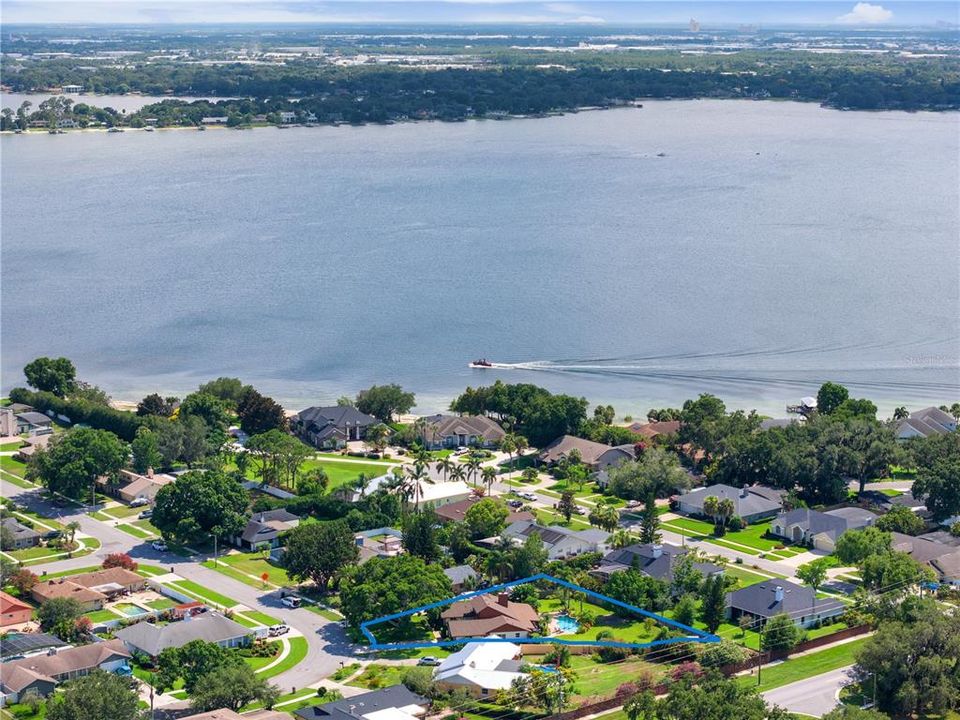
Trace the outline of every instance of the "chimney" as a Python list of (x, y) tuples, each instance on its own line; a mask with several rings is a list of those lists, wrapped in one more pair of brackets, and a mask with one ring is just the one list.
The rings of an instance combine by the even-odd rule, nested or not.
[(508, 607), (509, 603), (509, 596), (506, 592), (501, 592), (498, 597), (498, 602), (501, 606)]
[(152, 467), (148, 467), (146, 473), (146, 477), (150, 478), (154, 478), (154, 470)]
[(748, 487), (744, 486), (745, 487), (741, 488), (740, 495), (741, 498), (745, 498), (748, 497), (749, 491)]
[(657, 558), (661, 557), (663, 553), (662, 545), (654, 544), (651, 549), (652, 549), (652, 557)]
[(775, 595), (775, 602), (780, 604), (783, 600), (784, 596), (784, 591), (783, 587), (778, 585), (774, 587)]

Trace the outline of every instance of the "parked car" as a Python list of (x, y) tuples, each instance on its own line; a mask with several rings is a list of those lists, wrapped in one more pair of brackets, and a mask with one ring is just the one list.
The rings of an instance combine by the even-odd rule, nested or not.
[(293, 596), (282, 597), (281, 601), (284, 606), (290, 608), (299, 608), (301, 605), (301, 597)]
[(285, 624), (277, 624), (269, 627), (268, 632), (269, 636), (274, 637), (279, 636), (285, 634), (289, 632), (289, 627)]
[(535, 494), (531, 492), (519, 492), (518, 495), (523, 498), (529, 501), (534, 501), (537, 499)]
[(52, 540), (61, 537), (63, 531), (57, 530), (50, 530), (46, 532), (42, 535), (44, 540)]
[(642, 504), (640, 501), (636, 500), (631, 500), (626, 503), (626, 508), (631, 509), (633, 509), (641, 506)]
[(139, 519), (147, 519), (153, 516), (153, 509), (148, 509), (139, 513), (138, 516)]
[(578, 516), (586, 514), (585, 510), (581, 507), (577, 505), (574, 505), (572, 509), (573, 514)]
[(160, 552), (166, 552), (168, 549), (166, 542), (162, 540), (158, 540), (151, 543), (151, 546), (156, 550)]
[(418, 660), (418, 666), (439, 666), (441, 663), (439, 659), (435, 657), (431, 656), (424, 656)]
[(142, 507), (150, 504), (149, 499), (142, 497), (138, 497), (130, 502), (130, 507)]
[(458, 446), (455, 450), (453, 454), (459, 456), (464, 454), (468, 452), (468, 448), (467, 448), (463, 446)]
[(523, 501), (514, 499), (507, 501), (507, 505), (512, 508), (517, 509), (523, 507)]

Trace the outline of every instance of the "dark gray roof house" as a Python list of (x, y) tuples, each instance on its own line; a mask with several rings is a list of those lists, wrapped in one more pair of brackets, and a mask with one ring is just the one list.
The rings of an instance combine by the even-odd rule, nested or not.
[(930, 407), (910, 413), (908, 417), (897, 422), (895, 429), (897, 438), (903, 440), (915, 437), (928, 437), (950, 433), (957, 431), (957, 419), (936, 407)]
[(469, 587), (473, 587), (480, 578), (479, 574), (469, 565), (461, 565), (443, 569), (444, 574), (450, 579), (454, 592), (460, 592)]
[(42, 413), (34, 411), (28, 411), (26, 412), (19, 413), (15, 416), (22, 421), (34, 427), (48, 427), (52, 426), (52, 421), (50, 417)]
[[(605, 555), (600, 565), (590, 574), (607, 579), (614, 573), (634, 568), (651, 577), (668, 583), (672, 581), (674, 569), (681, 558), (688, 553), (688, 549), (668, 544), (636, 544), (613, 550)], [(696, 562), (692, 565), (706, 577), (724, 572), (721, 567), (710, 563)]]
[(488, 417), (476, 415), (459, 415), (439, 414), (424, 418), (426, 425), (424, 431), (424, 440), (428, 449), (450, 448), (461, 446), (470, 446), (477, 442), (486, 447), (494, 447), (504, 438), (506, 433), (500, 425)]
[(7, 633), (0, 644), (0, 660), (17, 659), (35, 653), (52, 649), (67, 647), (67, 643), (52, 635), (38, 632), (36, 633)]
[(293, 713), (304, 720), (410, 720), (425, 715), (429, 704), (427, 699), (412, 692), (403, 685), (395, 685), (390, 687), (311, 707), (300, 708)]
[(362, 440), (368, 427), (379, 422), (375, 417), (363, 413), (351, 406), (333, 406), (331, 407), (310, 407), (297, 414), (291, 421), (292, 430), (304, 440), (319, 448), (341, 447), (350, 441)]
[(774, 516), (779, 513), (782, 507), (782, 499), (783, 491), (762, 485), (756, 485), (737, 488), (722, 484), (698, 488), (680, 496), (676, 501), (677, 511), (687, 515), (704, 515), (703, 506), (705, 498), (712, 496), (720, 499), (731, 499), (734, 505), (735, 514), (747, 522), (753, 522)]
[(272, 548), (279, 546), (281, 533), (291, 530), (299, 525), (300, 517), (282, 508), (269, 511), (254, 513), (240, 536), (233, 538), (234, 544), (241, 548), (254, 550), (265, 543)]
[(34, 546), (38, 544), (41, 536), (39, 532), (22, 524), (14, 518), (7, 517), (2, 519), (2, 527), (12, 536), (13, 549), (20, 549)]
[(824, 512), (803, 508), (798, 508), (778, 515), (771, 524), (770, 532), (791, 542), (811, 545), (817, 549), (833, 552), (837, 539), (848, 530), (858, 529), (873, 525), (877, 517), (873, 512), (856, 507), (847, 507)]
[(735, 621), (745, 615), (756, 619), (759, 625), (776, 615), (787, 613), (800, 627), (807, 627), (821, 621), (840, 616), (845, 612), (846, 607), (842, 601), (825, 598), (818, 599), (811, 588), (793, 583), (784, 579), (771, 579), (732, 592), (727, 595), (727, 605), (730, 618)]

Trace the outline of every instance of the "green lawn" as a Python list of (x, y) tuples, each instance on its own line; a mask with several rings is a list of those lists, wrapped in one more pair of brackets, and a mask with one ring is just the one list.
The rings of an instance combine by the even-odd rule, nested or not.
[(253, 579), (230, 566), (222, 562), (218, 561), (216, 566), (212, 560), (208, 560), (201, 563), (204, 567), (212, 569), (237, 581), (255, 588), (259, 590), (265, 589), (264, 584), (260, 581)]
[(134, 525), (128, 524), (118, 524), (117, 528), (139, 539), (148, 539), (154, 536), (153, 535)]
[(592, 526), (586, 521), (575, 515), (571, 519), (570, 523), (566, 522), (563, 516), (550, 510), (542, 509), (536, 509), (535, 512), (538, 522), (543, 525), (559, 525), (576, 530), (590, 529)]
[(163, 568), (147, 564), (141, 564), (138, 565), (137, 572), (142, 575), (148, 577), (160, 576), (165, 574), (169, 571)]
[(175, 607), (177, 603), (168, 598), (161, 598), (161, 599), (149, 601), (146, 603), (151, 609), (158, 610), (163, 610)]
[(115, 519), (121, 519), (135, 515), (138, 515), (144, 508), (140, 507), (116, 506), (102, 510), (102, 513), (107, 515)]
[[(761, 682), (758, 688), (761, 692), (817, 675), (854, 663), (856, 654), (868, 639), (864, 638), (839, 645), (817, 652), (787, 660), (779, 664), (764, 668), (761, 673)], [(739, 676), (737, 681), (745, 685), (756, 685), (756, 675)]]
[(23, 478), (26, 470), (26, 465), (25, 463), (10, 456), (0, 456), (0, 468), (18, 477)]
[(201, 600), (224, 607), (230, 608), (237, 604), (236, 601), (226, 596), (206, 588), (190, 580), (182, 579), (183, 580), (171, 581), (165, 584), (189, 595), (197, 597)]
[(891, 497), (897, 497), (902, 496), (903, 492), (898, 490), (892, 489), (881, 489), (879, 492), (886, 496)]
[(263, 625), (268, 626), (280, 623), (278, 619), (256, 610), (251, 610), (247, 611), (243, 611), (243, 615)]
[[(331, 459), (307, 459), (302, 466), (303, 473), (315, 468), (322, 468), (326, 473), (329, 480), (328, 492), (331, 492), (337, 488), (357, 478), (361, 472), (371, 478), (381, 476), (389, 471), (390, 467), (398, 463), (362, 459), (344, 458), (340, 456), (329, 456)], [(261, 480), (253, 467), (248, 467), (246, 475), (249, 479), (256, 481)], [(231, 462), (225, 466), (225, 470), (236, 470), (236, 466)], [(347, 459), (360, 461), (343, 462)]]
[[(714, 538), (713, 533), (713, 526), (709, 523), (689, 518), (677, 518), (662, 522), (665, 528), (698, 536), (709, 542), (732, 549), (739, 549), (748, 554), (760, 554), (751, 550), (767, 553), (772, 553), (781, 557), (791, 557), (804, 551), (804, 549), (791, 547), (781, 540), (763, 537), (770, 527), (770, 523), (761, 523), (749, 526), (739, 531), (730, 531), (721, 538)], [(746, 546), (746, 550), (737, 547), (737, 545)], [(786, 546), (778, 550), (779, 545)]]
[(13, 451), (19, 449), (23, 442), (22, 440), (16, 440), (0, 443), (0, 451)]
[[(774, 573), (769, 573), (761, 574), (732, 563), (724, 565), (724, 574), (737, 579), (739, 587), (744, 587), (770, 579), (770, 577)], [(776, 575), (776, 577), (784, 578), (786, 576)]]
[(232, 553), (218, 558), (218, 562), (222, 562), (242, 572), (260, 578), (264, 572), (269, 575), (268, 581), (277, 585), (294, 584), (284, 569), (271, 563), (260, 553)]
[(576, 671), (576, 679), (574, 683), (576, 697), (601, 696), (612, 695), (618, 687), (646, 669), (655, 676), (663, 675), (669, 666), (652, 664), (638, 658), (619, 662), (614, 666), (596, 662), (588, 655), (579, 655), (571, 657), (571, 667)]
[(94, 623), (104, 622), (108, 621), (121, 619), (121, 616), (109, 610), (103, 609), (84, 614), (88, 618)]
[(273, 677), (287, 671), (303, 661), (307, 654), (308, 650), (308, 644), (306, 638), (300, 636), (289, 639), (290, 651), (286, 657), (275, 666), (260, 674), (261, 677), (266, 678)]
[(32, 712), (27, 705), (23, 703), (11, 704), (0, 710), (0, 718), (13, 718), (16, 720), (44, 720), (46, 717), (46, 702), (40, 702), (37, 707), (36, 712)]
[(352, 686), (364, 688), (371, 690), (392, 686), (400, 683), (407, 668), (400, 666), (390, 666), (373, 663), (367, 666), (361, 674), (350, 680), (347, 684)]
[(96, 571), (102, 568), (98, 565), (97, 565), (87, 567), (44, 574), (41, 579), (46, 580), (80, 574)]
[(343, 619), (343, 617), (330, 609), (317, 605), (311, 604), (304, 604), (303, 607), (309, 611), (313, 612), (328, 620), (335, 621), (339, 621)]

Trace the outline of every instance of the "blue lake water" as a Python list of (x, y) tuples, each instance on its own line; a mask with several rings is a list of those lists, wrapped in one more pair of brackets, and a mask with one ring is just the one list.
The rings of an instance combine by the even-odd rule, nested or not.
[[(504, 379), (586, 396), (635, 414), (709, 391), (736, 407), (756, 407), (774, 415), (827, 379), (848, 383), (856, 395), (873, 397), (886, 413), (896, 405), (938, 404), (960, 398), (960, 114), (844, 113), (792, 102), (645, 102), (645, 107), (528, 121), (406, 124), (380, 127), (94, 133), (2, 137), (2, 388), (21, 383), (22, 364), (39, 354), (69, 355), (82, 376), (131, 401), (153, 391), (183, 393), (217, 374), (239, 375), (291, 407), (330, 402), (375, 382), (398, 382), (417, 393), (420, 410), (439, 410), (464, 387)], [(481, 356), (504, 364), (492, 370), (469, 370), (467, 362)]]

